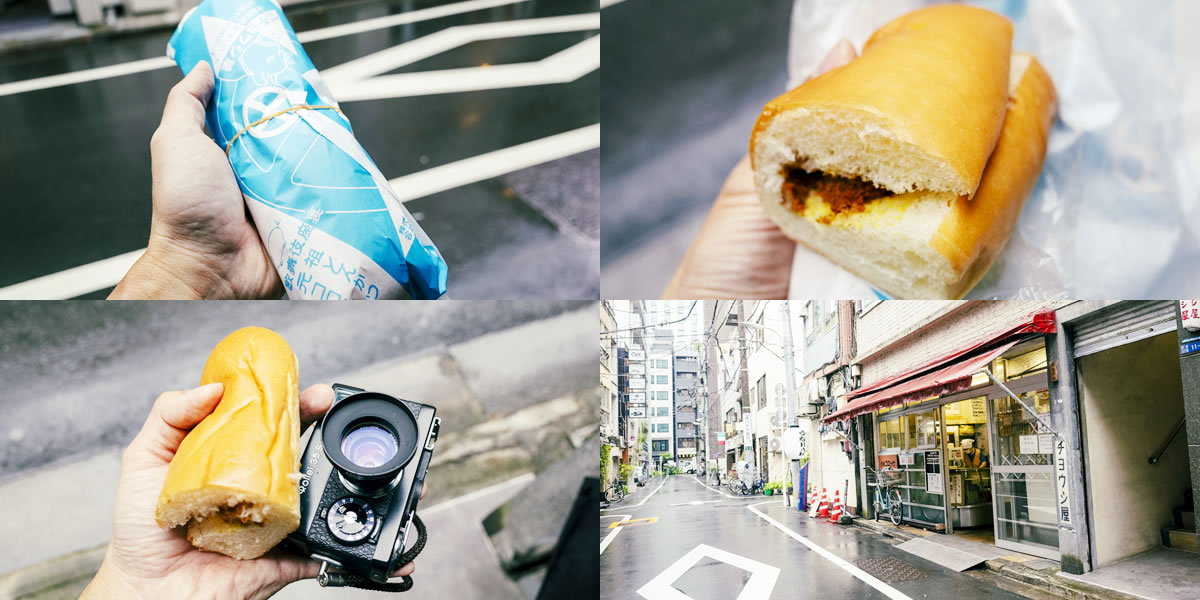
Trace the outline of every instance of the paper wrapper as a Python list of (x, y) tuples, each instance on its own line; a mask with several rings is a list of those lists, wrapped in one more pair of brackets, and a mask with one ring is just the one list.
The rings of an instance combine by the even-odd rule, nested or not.
[(447, 266), (435, 246), (394, 194), (387, 181), (357, 141), (347, 118), (334, 108), (301, 109), (281, 114), (248, 128), (253, 122), (295, 106), (337, 106), (278, 5), (268, 0), (206, 0), (186, 14), (169, 41), (167, 53), (186, 74), (200, 61), (209, 62), (215, 74), (215, 89), (206, 109), (207, 124), (221, 148), (229, 148), (229, 159), (256, 226), (291, 299), (391, 298), (408, 296), (419, 299), (439, 298), (446, 292)]

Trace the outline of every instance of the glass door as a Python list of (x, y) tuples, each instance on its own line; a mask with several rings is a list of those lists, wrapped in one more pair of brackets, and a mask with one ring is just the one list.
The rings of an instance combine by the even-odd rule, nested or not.
[(988, 396), (984, 394), (943, 405), (942, 412), (947, 468), (947, 500), (950, 512), (949, 526), (951, 532), (961, 529), (992, 529), (993, 515), (991, 473), (991, 443), (988, 424)]
[(906, 520), (935, 527), (940, 530), (945, 528), (944, 489), (944, 479), (942, 470), (939, 411), (935, 406), (926, 411), (907, 414), (900, 417), (902, 444), (898, 467), (904, 472), (904, 479), (900, 487), (903, 500), (903, 515)]
[[(991, 476), (994, 496), (995, 540), (997, 546), (1056, 560), (1060, 559), (1054, 486), (1053, 433), (1007, 394), (993, 397), (992, 460)], [(1032, 408), (1049, 425), (1050, 397), (1047, 389), (1038, 386), (1033, 389), (1015, 390), (1027, 406)]]

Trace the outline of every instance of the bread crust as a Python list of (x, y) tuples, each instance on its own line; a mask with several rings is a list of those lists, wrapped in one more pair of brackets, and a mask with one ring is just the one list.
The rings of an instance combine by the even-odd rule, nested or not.
[[(299, 493), (294, 474), (298, 471), (299, 419), (298, 362), (287, 342), (278, 334), (265, 328), (247, 327), (232, 333), (215, 346), (204, 368), (200, 384), (219, 382), (224, 386), (222, 399), (213, 412), (187, 434), (171, 462), (156, 508), (156, 521), (166, 529), (209, 517), (218, 518), (217, 509), (242, 503), (253, 508), (257, 521), (269, 523), (278, 538), (261, 548), (261, 554), (299, 526)], [(246, 532), (256, 548), (264, 544), (260, 533)]]
[(958, 198), (930, 241), (930, 245), (947, 259), (955, 271), (963, 275), (952, 297), (962, 297), (984, 276), (1011, 234), (1026, 202), (1038, 180), (1045, 158), (1048, 137), (1057, 108), (1056, 92), (1048, 73), (1030, 54), (1014, 53), (1014, 66), (1029, 61), (1023, 71), (1013, 74), (1008, 109), (999, 140), (990, 158), (977, 193), (974, 199)]
[(983, 9), (952, 4), (920, 9), (900, 17), (875, 32), (864, 46), (860, 57), (841, 67), (814, 78), (771, 101), (763, 109), (751, 133), (750, 147), (753, 158), (758, 137), (779, 114), (799, 110), (835, 109), (863, 113), (887, 123), (887, 130), (899, 140), (948, 165), (962, 182), (958, 190), (936, 190), (974, 195), (986, 164), (1000, 133), (1005, 113), (1013, 26), (1007, 18)]

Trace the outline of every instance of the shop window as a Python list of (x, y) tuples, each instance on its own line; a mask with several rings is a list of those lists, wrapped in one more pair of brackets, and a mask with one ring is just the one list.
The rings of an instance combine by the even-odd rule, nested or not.
[(902, 419), (892, 419), (884, 421), (880, 421), (878, 425), (881, 451), (899, 451), (902, 446), (901, 437)]

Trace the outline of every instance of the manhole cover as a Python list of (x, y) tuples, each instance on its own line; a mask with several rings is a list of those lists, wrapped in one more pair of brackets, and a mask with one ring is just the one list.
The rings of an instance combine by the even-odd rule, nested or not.
[(928, 573), (914, 566), (893, 557), (875, 558), (862, 559), (854, 562), (855, 565), (867, 573), (889, 584), (899, 582), (919, 579), (927, 577)]

